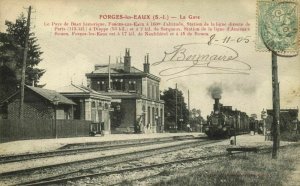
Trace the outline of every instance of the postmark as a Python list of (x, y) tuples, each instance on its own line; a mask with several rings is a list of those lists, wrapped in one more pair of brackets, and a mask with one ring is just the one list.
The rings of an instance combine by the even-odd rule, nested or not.
[(257, 25), (258, 23), (257, 34), (256, 49), (260, 51), (273, 51), (279, 54), (292, 53), (297, 53), (299, 48), (299, 30), (298, 5), (296, 2), (284, 1), (258, 1), (258, 6)]

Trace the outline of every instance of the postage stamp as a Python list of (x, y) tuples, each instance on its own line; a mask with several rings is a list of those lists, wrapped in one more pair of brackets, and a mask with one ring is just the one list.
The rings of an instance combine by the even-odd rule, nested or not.
[(277, 53), (297, 53), (299, 46), (299, 27), (298, 6), (297, 2), (285, 1), (258, 1), (257, 20), (257, 34), (256, 49), (259, 51), (273, 51)]

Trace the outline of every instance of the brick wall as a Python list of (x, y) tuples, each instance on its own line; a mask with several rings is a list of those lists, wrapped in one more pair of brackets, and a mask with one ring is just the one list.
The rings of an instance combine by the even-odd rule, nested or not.
[[(52, 119), (54, 115), (54, 111), (53, 106), (44, 102), (24, 102), (24, 118), (31, 118), (48, 119)], [(15, 99), (15, 100), (9, 103), (8, 106), (8, 119), (18, 119), (19, 117), (20, 99)]]

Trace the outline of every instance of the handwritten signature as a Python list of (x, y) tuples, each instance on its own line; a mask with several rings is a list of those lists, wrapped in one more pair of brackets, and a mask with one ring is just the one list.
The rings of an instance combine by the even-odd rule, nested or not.
[[(251, 66), (245, 62), (238, 60), (239, 54), (237, 51), (230, 47), (218, 44), (196, 43), (188, 43), (174, 46), (172, 52), (164, 52), (164, 56), (162, 60), (154, 63), (153, 62), (152, 66), (163, 66), (163, 69), (159, 73), (160, 76), (173, 76), (166, 80), (168, 80), (188, 76), (192, 76), (204, 74), (237, 74), (248, 75), (250, 70), (251, 70)], [(209, 71), (199, 72), (200, 67), (202, 69), (209, 69), (214, 71)]]

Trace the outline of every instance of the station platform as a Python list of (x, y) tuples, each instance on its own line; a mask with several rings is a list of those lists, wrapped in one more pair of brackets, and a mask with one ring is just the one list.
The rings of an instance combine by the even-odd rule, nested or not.
[(48, 139), (42, 139), (24, 140), (8, 142), (4, 143), (0, 143), (0, 156), (11, 155), (31, 153), (52, 151), (62, 147), (69, 144), (81, 143), (98, 142), (112, 141), (123, 140), (129, 140), (153, 138), (160, 138), (178, 136), (183, 136), (192, 135), (196, 137), (205, 136), (205, 134), (201, 133), (155, 133), (153, 134), (111, 134), (103, 136), (79, 137), (68, 138)]

